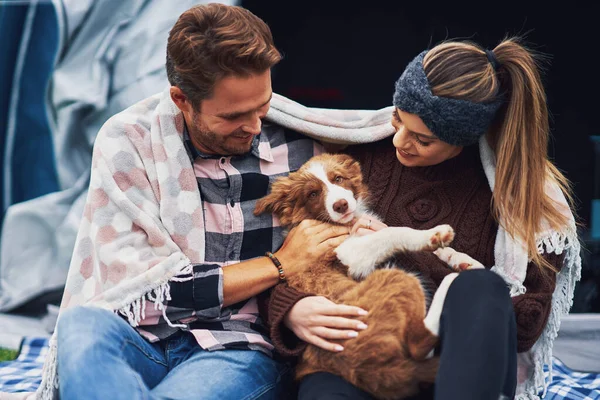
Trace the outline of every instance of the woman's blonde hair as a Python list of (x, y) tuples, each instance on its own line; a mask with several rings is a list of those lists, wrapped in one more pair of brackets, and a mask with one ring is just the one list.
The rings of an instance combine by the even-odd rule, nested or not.
[(502, 96), (504, 102), (487, 134), (487, 138), (496, 155), (497, 163), (491, 210), (498, 222), (502, 216), (503, 227), (511, 236), (520, 238), (526, 246), (530, 257), (535, 264), (555, 270), (537, 251), (536, 234), (542, 230), (542, 221), (546, 220), (553, 229), (563, 228), (568, 222), (568, 216), (545, 192), (546, 183), (556, 183), (572, 206), (573, 202), (572, 189), (568, 180), (548, 158), (549, 118), (545, 92), (534, 53), (523, 45), (520, 38), (505, 38), (493, 51), (498, 64), (495, 70), (484, 49), (474, 43), (453, 41), (441, 43), (428, 52), (423, 63), (433, 95), (477, 102), (490, 102)]

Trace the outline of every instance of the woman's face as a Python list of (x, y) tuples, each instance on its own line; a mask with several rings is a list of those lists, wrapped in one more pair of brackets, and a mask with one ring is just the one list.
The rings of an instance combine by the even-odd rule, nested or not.
[(396, 133), (393, 138), (393, 144), (396, 149), (396, 155), (401, 164), (408, 167), (420, 167), (436, 165), (440, 163), (456, 156), (460, 153), (463, 147), (451, 145), (440, 140), (429, 130), (420, 117), (414, 114), (407, 113), (395, 108), (392, 118), (392, 125), (396, 128)]

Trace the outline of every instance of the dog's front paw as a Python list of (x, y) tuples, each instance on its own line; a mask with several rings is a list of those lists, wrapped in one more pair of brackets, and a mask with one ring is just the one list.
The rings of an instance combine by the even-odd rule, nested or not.
[(440, 248), (444, 248), (450, 244), (453, 240), (455, 235), (453, 228), (449, 225), (439, 225), (435, 227), (426, 231), (427, 243), (424, 250), (428, 250), (432, 251)]
[(470, 269), (480, 269), (485, 267), (482, 264), (468, 255), (464, 253), (458, 252), (453, 249), (449, 247), (439, 248), (433, 252), (439, 259), (449, 265), (453, 270), (458, 271), (462, 271)]

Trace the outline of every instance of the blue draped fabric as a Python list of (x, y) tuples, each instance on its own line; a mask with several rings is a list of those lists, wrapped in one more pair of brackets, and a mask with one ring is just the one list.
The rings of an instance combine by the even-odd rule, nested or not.
[(50, 124), (46, 111), (47, 88), (51, 76), (58, 47), (58, 25), (54, 6), (48, 2), (38, 3), (34, 1), (26, 3), (20, 2), (13, 4), (6, 2), (0, 3), (0, 37), (13, 39), (3, 40), (4, 44), (0, 49), (0, 79), (2, 86), (0, 93), (0, 143), (3, 165), (3, 173), (0, 179), (2, 191), (2, 217), (7, 207), (58, 190), (58, 181), (55, 167)]

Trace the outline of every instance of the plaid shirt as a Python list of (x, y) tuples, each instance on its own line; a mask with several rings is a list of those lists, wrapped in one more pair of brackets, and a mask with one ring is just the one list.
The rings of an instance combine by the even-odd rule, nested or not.
[(154, 309), (154, 303), (148, 302), (138, 331), (151, 342), (166, 338), (181, 329), (188, 330), (194, 335), (201, 347), (207, 350), (218, 350), (230, 348), (258, 350), (270, 354), (273, 347), (268, 337), (268, 330), (259, 316), (257, 297), (223, 308), (223, 267), (258, 257), (264, 256), (265, 252), (278, 250), (284, 241), (283, 230), (279, 225), (277, 218), (269, 214), (254, 216), (253, 212), (257, 200), (267, 194), (271, 181), (298, 169), (312, 156), (322, 152), (322, 147), (310, 138), (276, 125), (264, 123), (261, 134), (254, 138), (250, 152), (242, 156), (218, 156), (202, 154), (193, 145), (186, 130), (184, 134), (185, 145), (193, 164), (202, 200), (205, 228), (205, 263), (193, 265), (193, 276), (177, 276), (184, 279), (171, 281), (170, 300), (167, 305), (166, 313), (171, 325), (163, 318), (162, 312)]

